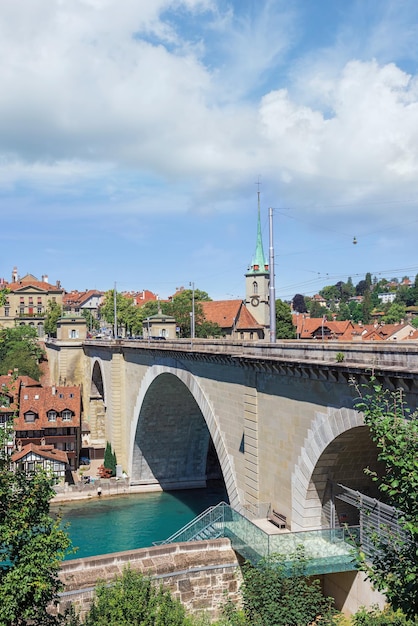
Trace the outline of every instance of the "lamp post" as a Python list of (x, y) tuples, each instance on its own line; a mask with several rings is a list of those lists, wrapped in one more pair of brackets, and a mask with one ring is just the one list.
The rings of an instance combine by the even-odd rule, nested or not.
[(270, 274), (269, 297), (270, 328), (270, 343), (276, 343), (276, 314), (275, 291), (274, 257), (273, 234), (273, 208), (269, 208), (269, 266)]
[(193, 346), (193, 341), (195, 338), (195, 289), (194, 282), (189, 283), (192, 288), (192, 302), (191, 323), (191, 343)]
[(114, 284), (114, 337), (115, 341), (117, 337), (117, 306), (116, 287), (116, 281)]

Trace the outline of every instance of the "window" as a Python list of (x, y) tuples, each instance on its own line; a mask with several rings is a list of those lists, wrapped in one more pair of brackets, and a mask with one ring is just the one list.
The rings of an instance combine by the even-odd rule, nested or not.
[(42, 314), (42, 307), (43, 306), (39, 305), (37, 307), (37, 314), (40, 315)]
[(70, 339), (71, 337), (73, 339), (78, 338), (78, 331), (74, 329), (73, 328), (70, 332)]
[(10, 310), (9, 307), (6, 306), (4, 312), (6, 317), (10, 316), (9, 315)]
[(59, 398), (62, 398), (60, 399), (64, 398), (64, 397), (63, 393), (59, 393)]
[(254, 281), (253, 284), (253, 292), (254, 294), (258, 294), (258, 285), (257, 281)]
[(73, 392), (72, 394), (71, 392), (69, 395), (70, 398), (73, 398), (74, 396)]
[(71, 421), (72, 419), (72, 412), (69, 410), (64, 410), (62, 413), (62, 420), (65, 421)]
[(57, 413), (55, 410), (51, 410), (47, 412), (48, 421), (50, 422), (52, 421), (56, 421), (57, 417)]
[(24, 415), (26, 423), (27, 422), (31, 422), (33, 423), (35, 421), (36, 415), (34, 412), (30, 411), (29, 411)]
[(19, 309), (19, 313), (20, 315), (24, 315), (25, 308), (24, 305), (21, 304)]

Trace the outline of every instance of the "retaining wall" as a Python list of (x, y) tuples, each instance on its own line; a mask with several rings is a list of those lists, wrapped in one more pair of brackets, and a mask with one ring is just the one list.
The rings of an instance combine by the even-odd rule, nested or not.
[(65, 590), (60, 596), (59, 611), (63, 612), (68, 604), (72, 603), (83, 613), (88, 610), (98, 579), (111, 583), (115, 576), (119, 576), (127, 566), (152, 578), (170, 589), (175, 597), (179, 599), (189, 612), (207, 611), (212, 620), (219, 616), (221, 606), (228, 598), (234, 602), (240, 602), (239, 589), (241, 578), (237, 557), (231, 547), (228, 539), (171, 544), (68, 561), (63, 563), (60, 574), (60, 578), (64, 584)]

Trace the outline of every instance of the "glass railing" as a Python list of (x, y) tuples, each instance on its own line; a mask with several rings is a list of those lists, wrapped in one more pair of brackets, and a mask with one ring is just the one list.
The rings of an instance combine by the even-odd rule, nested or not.
[[(233, 549), (248, 561), (255, 565), (262, 559), (274, 555), (280, 555), (281, 559), (291, 570), (297, 554), (303, 558), (305, 575), (311, 575), (356, 570), (354, 555), (358, 537), (358, 528), (343, 528), (296, 532), (285, 532), (277, 534), (268, 534), (244, 516), (225, 503), (221, 503), (208, 509), (169, 538), (154, 545), (176, 542), (181, 542), (222, 537), (229, 537)], [(285, 563), (288, 556), (290, 561)]]

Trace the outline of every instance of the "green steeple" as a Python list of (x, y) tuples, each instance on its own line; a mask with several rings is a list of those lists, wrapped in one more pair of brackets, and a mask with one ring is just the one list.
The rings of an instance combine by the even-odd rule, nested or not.
[(261, 225), (260, 210), (260, 191), (257, 192), (258, 198), (258, 212), (257, 235), (256, 248), (252, 263), (248, 270), (248, 274), (264, 274), (268, 273), (269, 268), (264, 253), (263, 245), (262, 240)]

